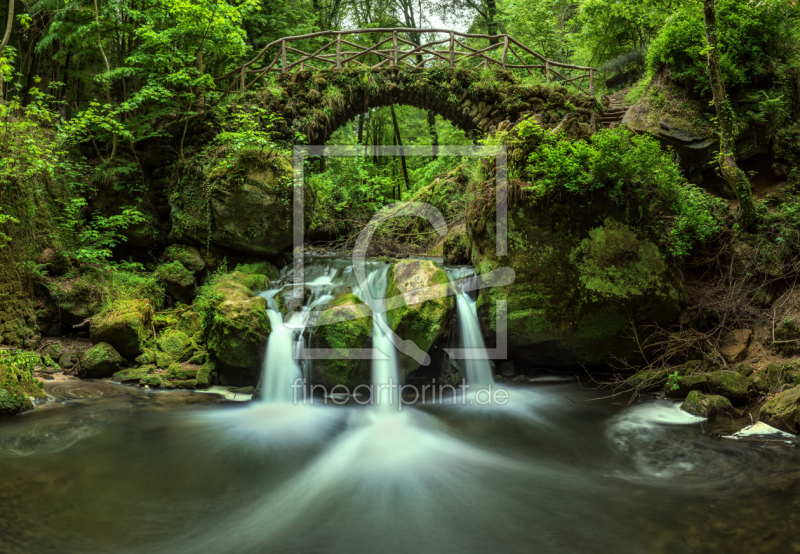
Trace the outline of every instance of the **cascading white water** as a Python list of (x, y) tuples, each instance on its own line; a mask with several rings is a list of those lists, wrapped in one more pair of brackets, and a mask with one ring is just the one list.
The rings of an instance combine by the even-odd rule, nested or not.
[(385, 410), (399, 407), (399, 377), (397, 351), (388, 334), (389, 329), (385, 307), (389, 265), (385, 265), (368, 273), (366, 285), (370, 294), (364, 294), (357, 289), (353, 291), (358, 295), (369, 305), (373, 312), (373, 332), (372, 339), (373, 349), (379, 352), (372, 361), (372, 374), (373, 402), (377, 408)]
[[(457, 309), (461, 341), (461, 348), (472, 349), (477, 352), (485, 352), (485, 346), (477, 314), (476, 302), (465, 292), (459, 282), (475, 275), (474, 271), (470, 268), (458, 268), (447, 272), (456, 295)], [(489, 387), (494, 384), (492, 369), (487, 359), (478, 359), (476, 355), (472, 357), (468, 356), (463, 362), (466, 382), (472, 389)]]

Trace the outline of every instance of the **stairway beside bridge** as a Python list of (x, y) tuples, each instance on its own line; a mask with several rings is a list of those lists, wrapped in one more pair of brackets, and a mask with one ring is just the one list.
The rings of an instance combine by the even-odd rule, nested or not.
[(616, 126), (620, 123), (630, 107), (625, 104), (625, 98), (630, 89), (626, 88), (615, 93), (609, 97), (609, 103), (608, 107), (603, 113), (601, 117), (601, 122), (604, 128), (612, 128)]

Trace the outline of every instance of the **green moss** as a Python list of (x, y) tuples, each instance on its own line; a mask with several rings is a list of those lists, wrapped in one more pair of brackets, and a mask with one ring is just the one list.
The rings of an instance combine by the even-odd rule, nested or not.
[(688, 413), (701, 417), (708, 417), (733, 410), (733, 406), (727, 398), (717, 395), (706, 395), (696, 390), (692, 390), (688, 395), (681, 408)]
[(117, 382), (124, 383), (139, 382), (146, 376), (156, 371), (155, 366), (149, 365), (151, 366), (144, 366), (136, 368), (127, 369), (117, 372), (112, 376), (112, 380)]
[(265, 261), (246, 264), (238, 264), (234, 269), (234, 271), (248, 274), (254, 274), (265, 275), (271, 280), (277, 280), (280, 276), (280, 271), (273, 265)]
[(216, 368), (215, 364), (212, 362), (207, 362), (201, 366), (197, 373), (196, 380), (196, 389), (208, 389), (214, 382), (214, 375)]
[(118, 370), (123, 360), (121, 356), (110, 344), (101, 342), (82, 353), (77, 373), (79, 377), (86, 379), (98, 379), (112, 376)]
[(0, 416), (10, 416), (33, 408), (31, 398), (38, 399), (46, 397), (42, 383), (32, 375), (40, 357), (33, 352), (23, 351), (0, 350)]
[(355, 359), (348, 350), (363, 348), (371, 336), (373, 328), (372, 312), (368, 305), (351, 293), (345, 292), (333, 299), (317, 320), (314, 338), (317, 348), (333, 348), (341, 359), (334, 358), (316, 361), (313, 365), (314, 383), (331, 388), (336, 385), (358, 386), (370, 369), (367, 361)]
[(177, 261), (158, 265), (153, 273), (154, 278), (163, 283), (169, 285), (175, 285), (186, 288), (194, 287), (195, 282), (193, 272), (187, 269), (184, 265)]
[[(443, 269), (430, 260), (401, 260), (393, 264), (388, 273), (386, 298), (389, 305), (397, 306), (387, 311), (387, 323), (403, 340), (412, 341), (425, 353), (429, 350), (441, 332), (446, 321), (454, 309), (455, 301), (452, 295), (448, 278)], [(400, 369), (402, 379), (419, 366), (418, 361), (402, 353), (400, 357)], [(430, 287), (433, 292), (425, 292)]]
[(241, 283), (253, 292), (261, 292), (269, 289), (270, 282), (266, 275), (260, 274), (250, 274), (239, 271), (234, 271), (229, 277)]
[(198, 368), (194, 367), (183, 367), (179, 364), (176, 363), (169, 366), (167, 373), (168, 377), (172, 380), (178, 380), (183, 381), (196, 379), (198, 374)]
[(187, 335), (181, 331), (174, 329), (167, 329), (157, 340), (157, 345), (159, 350), (165, 354), (172, 360), (179, 362), (187, 361), (195, 349), (195, 346)]
[(748, 378), (743, 376), (736, 372), (732, 371), (716, 371), (706, 374), (709, 391), (713, 394), (723, 396), (732, 402), (741, 404), (747, 401), (750, 382)]
[(104, 309), (102, 313), (92, 319), (90, 330), (93, 343), (105, 342), (110, 344), (122, 355), (129, 358), (137, 356), (142, 350), (143, 344), (151, 334), (153, 313), (149, 300), (126, 300), (114, 302)]
[(188, 270), (194, 274), (204, 269), (205, 264), (197, 249), (190, 246), (179, 244), (174, 244), (167, 247), (161, 258), (165, 262), (179, 262)]

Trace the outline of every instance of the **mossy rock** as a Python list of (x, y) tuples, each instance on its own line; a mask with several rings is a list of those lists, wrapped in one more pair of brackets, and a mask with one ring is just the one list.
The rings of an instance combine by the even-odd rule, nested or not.
[(198, 312), (189, 310), (180, 314), (177, 324), (177, 329), (191, 336), (202, 330), (202, 318)]
[(148, 300), (129, 300), (114, 303), (102, 313), (92, 319), (90, 327), (90, 335), (93, 343), (107, 343), (111, 345), (123, 356), (127, 358), (133, 358), (139, 355), (142, 351), (144, 343), (151, 334), (153, 311)]
[[(100, 312), (109, 294), (109, 286), (107, 274), (96, 268), (88, 266), (83, 268), (78, 276), (67, 276), (57, 279), (51, 279), (46, 282), (47, 289), (61, 319), (70, 325), (78, 324)], [(6, 332), (13, 331), (6, 321)]]
[(623, 388), (627, 390), (637, 390), (641, 392), (649, 392), (659, 390), (663, 388), (671, 372), (669, 368), (663, 368), (659, 369), (649, 369), (639, 371), (625, 379), (623, 383)]
[(275, 266), (268, 262), (264, 261), (244, 264), (238, 264), (233, 271), (250, 274), (266, 275), (270, 281), (279, 279), (280, 275), (280, 271)]
[[(159, 361), (158, 351), (164, 354), (172, 360), (179, 362), (187, 361), (195, 350), (195, 346), (190, 338), (184, 332), (174, 329), (167, 329), (156, 341), (158, 350), (156, 354), (157, 362), (160, 368), (163, 361)], [(161, 359), (167, 359), (163, 355)]]
[[(628, 226), (629, 212), (640, 213), (633, 205), (622, 208), (600, 197), (591, 203), (565, 201), (530, 204), (521, 201), (508, 212), (508, 256), (496, 257), (495, 212), (485, 208), (484, 186), (494, 192), (494, 183), (475, 184), (469, 206), (468, 233), (472, 242), (471, 257), (478, 274), (485, 280), (495, 270), (508, 267), (514, 271), (514, 281), (506, 286), (490, 286), (481, 291), (477, 305), (479, 317), (486, 336), (493, 337), (499, 332), (507, 333), (510, 355), (538, 366), (606, 366), (615, 358), (625, 358), (631, 363), (643, 362), (638, 346), (632, 338), (631, 322), (635, 322), (639, 340), (647, 340), (652, 324), (669, 325), (679, 320), (686, 297), (680, 275), (674, 264), (657, 246), (658, 240), (644, 221)], [(507, 317), (497, 317), (501, 302), (505, 302)], [(498, 323), (507, 325), (506, 330), (498, 329)]]
[[(405, 341), (411, 341), (424, 352), (428, 352), (443, 330), (448, 319), (454, 310), (455, 302), (447, 274), (438, 264), (429, 260), (402, 260), (394, 263), (388, 271), (387, 297), (387, 323), (392, 330)], [(400, 374), (401, 380), (420, 366), (419, 362), (404, 353), (399, 353)]]
[(142, 354), (135, 358), (136, 363), (143, 365), (150, 365), (156, 363), (156, 358), (154, 350), (150, 348), (145, 348)]
[(721, 413), (729, 413), (733, 411), (733, 406), (727, 398), (719, 395), (707, 395), (695, 390), (690, 392), (681, 407), (685, 411), (696, 416), (708, 418)]
[(205, 263), (198, 249), (192, 246), (181, 244), (173, 244), (168, 246), (162, 255), (161, 260), (166, 263), (178, 261), (188, 270), (194, 274), (197, 274), (205, 268)]
[(33, 408), (32, 399), (41, 399), (46, 397), (42, 383), (33, 376), (34, 369), (39, 360), (39, 356), (33, 352), (7, 350), (9, 351), (0, 351), (0, 416), (12, 416)]
[(706, 374), (708, 389), (713, 395), (721, 395), (728, 399), (734, 404), (743, 404), (747, 402), (750, 385), (749, 379), (734, 371), (716, 371)]
[[(178, 194), (170, 196), (172, 226), (170, 240), (203, 244), (207, 243), (253, 256), (276, 256), (290, 249), (293, 241), (292, 166), (288, 157), (276, 151), (271, 153), (258, 149), (246, 149), (238, 153), (231, 163), (219, 163), (202, 177), (208, 193), (200, 198), (190, 180), (178, 184)], [(308, 194), (306, 201), (306, 208), (310, 216), (314, 199)], [(214, 223), (208, 228), (209, 219)]]
[(196, 389), (206, 389), (214, 384), (214, 378), (216, 367), (213, 362), (207, 362), (201, 366), (197, 373), (196, 380)]
[(666, 396), (670, 398), (686, 398), (691, 391), (708, 392), (707, 375), (703, 374), (692, 374), (680, 377), (676, 383), (678, 388), (670, 390), (665, 389)]
[(40, 355), (43, 360), (45, 356), (49, 356), (51, 360), (57, 361), (60, 357), (63, 352), (63, 348), (62, 344), (58, 342), (54, 342), (49, 344), (42, 349)]
[(244, 273), (240, 271), (234, 271), (229, 277), (241, 283), (253, 292), (259, 292), (268, 290), (270, 286), (270, 280), (263, 274), (256, 274)]
[(323, 385), (329, 392), (335, 385), (344, 385), (352, 389), (361, 384), (370, 384), (370, 360), (360, 360), (348, 354), (349, 349), (359, 349), (367, 347), (372, 335), (373, 326), (372, 313), (370, 307), (353, 294), (345, 292), (336, 297), (323, 311), (317, 321), (313, 338), (315, 348), (333, 348), (342, 359), (336, 358), (315, 360), (312, 365), (313, 375), (312, 381), (314, 385)]
[(98, 379), (110, 377), (119, 370), (123, 360), (122, 356), (108, 343), (100, 342), (82, 353), (77, 373), (78, 376), (83, 379)]
[(152, 388), (172, 389), (177, 388), (175, 384), (169, 380), (165, 374), (157, 373), (153, 373), (145, 376), (140, 380), (140, 385)]
[(778, 394), (764, 403), (760, 410), (760, 420), (776, 428), (792, 433), (796, 433), (800, 432), (800, 386), (795, 386), (787, 390)]
[(153, 273), (154, 278), (159, 282), (163, 284), (168, 295), (178, 301), (186, 304), (190, 304), (194, 295), (195, 283), (194, 273), (188, 269), (181, 263), (176, 261), (159, 265)]
[(247, 287), (233, 279), (222, 279), (214, 285), (215, 292), (225, 299), (215, 306), (213, 322), (208, 333), (207, 347), (218, 363), (219, 376), (223, 384), (232, 385), (245, 385), (257, 383), (267, 338), (272, 329), (266, 311), (267, 304), (265, 298), (254, 296)]
[(138, 383), (146, 376), (156, 371), (155, 366), (142, 366), (142, 367), (127, 369), (116, 372), (112, 377), (112, 380), (121, 383)]
[(195, 380), (198, 374), (199, 368), (197, 367), (191, 367), (183, 366), (180, 364), (175, 363), (170, 365), (167, 371), (168, 377), (172, 380), (184, 381), (189, 380)]

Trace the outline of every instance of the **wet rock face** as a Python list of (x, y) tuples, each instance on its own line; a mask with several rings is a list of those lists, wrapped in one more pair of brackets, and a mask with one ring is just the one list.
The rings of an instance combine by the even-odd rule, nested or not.
[(681, 407), (685, 411), (693, 415), (707, 418), (722, 413), (727, 413), (733, 410), (733, 406), (727, 398), (717, 395), (707, 395), (697, 391), (691, 391)]
[[(614, 356), (638, 361), (641, 356), (631, 336), (631, 323), (669, 325), (679, 318), (684, 297), (683, 287), (679, 274), (649, 235), (645, 225), (640, 228), (624, 224), (625, 213), (609, 202), (596, 199), (591, 205), (575, 205), (559, 202), (543, 206), (518, 205), (508, 211), (508, 256), (496, 258), (494, 225), (490, 223), (483, 229), (471, 222), (472, 259), (478, 273), (485, 281), (494, 269), (510, 266), (516, 277), (509, 286), (487, 288), (481, 291), (478, 302), (478, 313), (489, 345), (494, 343), (499, 324), (503, 325), (502, 306), (504, 302), (507, 313), (507, 332), (510, 355), (540, 366), (604, 365)], [(647, 336), (647, 329), (639, 327), (639, 339)]]
[[(387, 297), (387, 321), (392, 330), (405, 341), (412, 341), (423, 351), (427, 353), (441, 333), (456, 305), (446, 272), (434, 262), (429, 260), (403, 260), (394, 263), (388, 272)], [(400, 373), (401, 381), (421, 365), (413, 358), (401, 353), (399, 357)]]
[(0, 352), (0, 417), (15, 415), (33, 408), (32, 398), (42, 398), (46, 396), (41, 382), (33, 377), (34, 364), (38, 362), (39, 356), (31, 352), (7, 352)]
[(359, 360), (348, 354), (349, 350), (369, 347), (373, 329), (372, 309), (352, 293), (345, 292), (333, 299), (317, 320), (312, 339), (315, 348), (333, 348), (342, 359), (333, 358), (322, 360), (315, 360), (312, 365), (313, 371), (312, 385), (323, 385), (329, 391), (337, 385), (345, 385), (351, 390), (362, 384), (370, 384), (371, 360)]
[(796, 433), (800, 432), (800, 384), (782, 392), (766, 402), (761, 408), (760, 413), (760, 420), (776, 428), (792, 433)]

